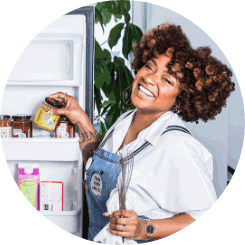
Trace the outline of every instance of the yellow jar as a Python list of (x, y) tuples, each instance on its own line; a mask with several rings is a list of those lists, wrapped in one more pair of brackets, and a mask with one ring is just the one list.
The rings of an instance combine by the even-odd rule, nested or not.
[(60, 117), (61, 116), (50, 115), (52, 114), (47, 114), (48, 111), (55, 108), (61, 108), (65, 106), (64, 104), (58, 101), (49, 99), (47, 96), (42, 104), (38, 110), (38, 111), (34, 120), (34, 122), (38, 127), (48, 131), (52, 131), (55, 130), (57, 124)]

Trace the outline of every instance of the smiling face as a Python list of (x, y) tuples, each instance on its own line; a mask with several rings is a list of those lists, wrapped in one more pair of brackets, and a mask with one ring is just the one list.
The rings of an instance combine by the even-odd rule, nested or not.
[(167, 64), (171, 61), (171, 57), (164, 55), (157, 57), (147, 61), (145, 65), (139, 70), (134, 81), (132, 85), (132, 93), (131, 98), (132, 102), (137, 109), (146, 113), (157, 114), (162, 114), (170, 110), (173, 106), (175, 104), (176, 98), (179, 93), (179, 83), (176, 78), (168, 73)]

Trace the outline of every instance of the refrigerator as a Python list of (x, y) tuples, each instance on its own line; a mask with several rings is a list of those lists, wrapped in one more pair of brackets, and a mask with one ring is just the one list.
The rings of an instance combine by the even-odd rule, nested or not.
[[(86, 6), (68, 13), (56, 20), (39, 33), (27, 46), (15, 64), (6, 84), (2, 102), (1, 115), (5, 115), (28, 114), (32, 116), (31, 120), (33, 121), (38, 109), (46, 97), (57, 92), (63, 92), (75, 97), (82, 108), (84, 109), (91, 121), (93, 121), (93, 72), (94, 50), (94, 7), (90, 6)], [(83, 171), (82, 156), (78, 141), (79, 137), (78, 132), (75, 133), (75, 138), (55, 138), (53, 133), (39, 128), (33, 124), (33, 138), (2, 138), (2, 144), (6, 160), (10, 171), (16, 183), (18, 182), (18, 166), (23, 163), (29, 165), (38, 164), (40, 177), (40, 181), (50, 181), (63, 182), (63, 211), (38, 211), (57, 226), (79, 237), (83, 237), (83, 189), (82, 185)], [(33, 208), (27, 199), (26, 204)]]

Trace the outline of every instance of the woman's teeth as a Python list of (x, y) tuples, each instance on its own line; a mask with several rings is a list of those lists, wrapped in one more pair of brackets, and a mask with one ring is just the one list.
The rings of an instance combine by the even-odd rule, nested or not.
[(140, 84), (139, 89), (139, 90), (145, 94), (146, 95), (150, 97), (154, 97), (154, 96), (150, 91), (146, 89), (142, 86)]

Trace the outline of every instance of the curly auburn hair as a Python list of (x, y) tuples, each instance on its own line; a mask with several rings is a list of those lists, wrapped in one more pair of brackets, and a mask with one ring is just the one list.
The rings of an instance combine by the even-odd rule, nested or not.
[(134, 44), (134, 58), (132, 66), (136, 74), (145, 64), (149, 60), (158, 57), (163, 54), (171, 57), (171, 61), (168, 64), (168, 73), (175, 76), (179, 83), (180, 92), (176, 99), (175, 105), (173, 106), (172, 111), (178, 114), (185, 122), (194, 122), (198, 123), (200, 119), (206, 122), (215, 118), (215, 116), (221, 112), (222, 108), (226, 106), (226, 100), (234, 89), (235, 85), (231, 80), (232, 73), (230, 69), (215, 58), (210, 55), (212, 50), (208, 47), (201, 47), (197, 49), (193, 49), (187, 37), (182, 31), (181, 27), (171, 24), (165, 23), (148, 31), (145, 35), (143, 35), (139, 44)]

